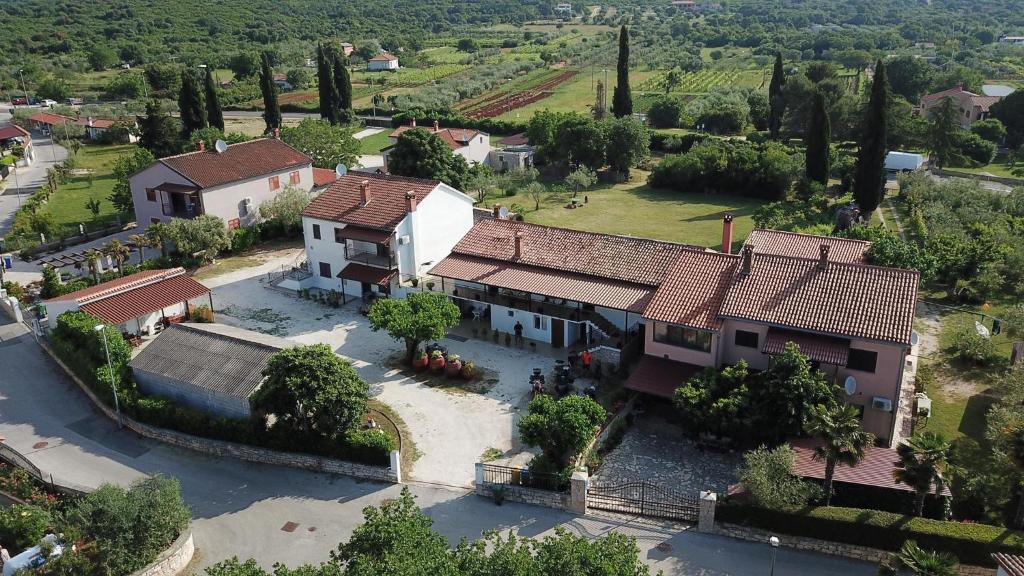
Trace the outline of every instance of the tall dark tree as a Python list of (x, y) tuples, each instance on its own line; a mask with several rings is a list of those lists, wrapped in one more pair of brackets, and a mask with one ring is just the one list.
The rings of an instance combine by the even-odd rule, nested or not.
[(831, 134), (830, 121), (824, 97), (821, 91), (815, 91), (812, 112), (806, 132), (805, 141), (806, 148), (805, 165), (805, 171), (807, 179), (827, 185), (830, 171), (830, 144)]
[(771, 138), (778, 140), (785, 110), (785, 101), (783, 95), (783, 88), (785, 84), (785, 73), (781, 53), (777, 53), (774, 66), (773, 73), (769, 86), (769, 129)]
[(317, 48), (317, 67), (320, 110), (321, 117), (336, 125), (340, 120), (338, 116), (339, 102), (339, 96), (333, 73), (333, 54), (327, 46), (320, 44)]
[(958, 133), (962, 130), (960, 125), (959, 112), (954, 106), (952, 98), (946, 97), (941, 104), (930, 111), (929, 144), (934, 159), (934, 163), (937, 168), (943, 168), (951, 164), (956, 154), (956, 140)]
[(333, 70), (334, 80), (338, 96), (337, 104), (339, 109), (339, 117), (342, 123), (348, 123), (353, 119), (352, 89), (350, 75), (347, 67), (348, 59), (341, 50), (333, 50)]
[(863, 129), (854, 173), (853, 192), (854, 198), (859, 207), (862, 217), (869, 217), (879, 205), (883, 197), (885, 176), (884, 165), (887, 143), (887, 110), (888, 85), (884, 63), (879, 59), (876, 65), (870, 100), (863, 123)]
[(151, 152), (157, 158), (169, 156), (180, 152), (179, 139), (179, 122), (165, 111), (159, 101), (153, 100), (146, 105), (146, 115), (137, 119), (140, 129), (140, 145)]
[(265, 52), (261, 56), (260, 85), (265, 109), (263, 115), (266, 125), (266, 130), (268, 133), (281, 126), (282, 119), (277, 96), (277, 89), (273, 79), (273, 71), (270, 62), (269, 53)]
[(223, 132), (225, 127), (224, 119), (211, 68), (207, 66), (206, 70), (205, 87), (205, 102), (207, 113), (208, 124)]
[(182, 134), (186, 136), (199, 129), (206, 127), (208, 124), (206, 108), (200, 91), (195, 73), (189, 69), (184, 69), (181, 74), (181, 86), (178, 100), (179, 110), (182, 126)]
[(633, 108), (629, 78), (629, 33), (627, 28), (624, 24), (620, 30), (616, 85), (614, 90), (611, 110), (615, 117), (631, 116), (633, 112)]

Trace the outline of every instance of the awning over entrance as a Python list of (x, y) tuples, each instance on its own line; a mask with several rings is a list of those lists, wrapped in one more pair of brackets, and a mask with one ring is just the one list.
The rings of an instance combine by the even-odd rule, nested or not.
[(777, 355), (782, 353), (787, 342), (794, 342), (803, 354), (813, 361), (839, 366), (845, 366), (847, 362), (849, 353), (849, 340), (828, 337), (771, 328), (768, 332), (767, 337), (761, 351), (766, 354)]
[(355, 281), (362, 283), (375, 284), (379, 286), (389, 286), (391, 280), (397, 273), (397, 271), (380, 268), (356, 263), (349, 263), (337, 276), (338, 278)]
[(388, 244), (393, 232), (388, 231), (376, 230), (369, 228), (349, 225), (337, 230), (336, 237), (340, 239), (348, 239), (373, 243), (376, 244)]
[(626, 388), (635, 391), (670, 399), (674, 396), (675, 389), (683, 385), (688, 379), (704, 370), (704, 367), (646, 355), (641, 358), (636, 368), (626, 381)]
[(155, 187), (153, 189), (173, 193), (191, 194), (199, 190), (198, 187), (189, 185), (165, 182)]

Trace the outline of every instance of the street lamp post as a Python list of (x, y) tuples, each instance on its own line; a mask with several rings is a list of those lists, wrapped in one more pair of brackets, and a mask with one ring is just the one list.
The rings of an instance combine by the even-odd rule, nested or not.
[(122, 418), (119, 406), (119, 402), (109, 350), (108, 342), (105, 331), (105, 326), (101, 324), (94, 327), (94, 330), (102, 334), (108, 367), (108, 370), (115, 403), (115, 408), (117, 415), (117, 421), (119, 429), (123, 427)]
[(774, 571), (777, 551), (780, 544), (779, 538), (775, 536), (771, 536), (769, 539), (769, 543), (771, 547), (772, 552), (771, 561), (770, 576), (774, 576)]
[(21, 78), (22, 82), (23, 91), (25, 96), (25, 105), (28, 106), (29, 104), (29, 98), (27, 90), (27, 86), (25, 82), (23, 73), (23, 69), (19, 69), (19, 74)]

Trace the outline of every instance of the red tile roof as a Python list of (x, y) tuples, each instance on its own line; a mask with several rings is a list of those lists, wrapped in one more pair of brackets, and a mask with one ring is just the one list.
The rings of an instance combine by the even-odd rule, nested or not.
[(921, 97), (922, 104), (927, 104), (933, 101), (938, 100), (965, 92), (962, 86), (958, 85), (951, 88), (934, 93), (925, 95)]
[[(674, 243), (543, 226), (508, 220), (484, 220), (477, 223), (453, 249), (452, 254), (481, 257), (506, 263), (532, 266), (565, 272), (640, 284), (652, 287), (660, 284), (677, 258), (690, 247)], [(516, 232), (522, 233), (520, 258), (514, 258)]]
[(973, 106), (978, 106), (982, 112), (988, 112), (991, 106), (999, 102), (1002, 98), (998, 96), (972, 95), (970, 100)]
[(754, 253), (749, 274), (738, 272), (724, 299), (720, 316), (747, 320), (831, 335), (910, 344), (920, 274), (915, 271), (836, 262), (830, 262), (826, 270), (821, 269), (817, 260)]
[(219, 153), (214, 150), (199, 151), (163, 158), (159, 161), (203, 188), (209, 188), (229, 183), (284, 171), (291, 168), (297, 168), (311, 164), (310, 158), (278, 139), (272, 138), (265, 138), (229, 145), (224, 153)]
[(670, 270), (644, 313), (645, 318), (707, 330), (718, 330), (721, 324), (718, 314), (725, 294), (732, 280), (739, 257), (715, 252), (688, 250), (682, 253)]
[(992, 557), (999, 567), (1005, 572), (1007, 576), (1024, 576), (1024, 556), (1013, 555), (1002, 553), (993, 553)]
[(30, 133), (19, 126), (15, 125), (8, 125), (0, 128), (0, 140), (5, 140), (13, 138), (30, 138)]
[(821, 236), (774, 230), (756, 229), (751, 232), (745, 243), (753, 246), (755, 253), (772, 254), (805, 258), (818, 259), (820, 252), (820, 246), (824, 244), (830, 247), (829, 256), (830, 261), (839, 262), (864, 262), (864, 253), (871, 247), (871, 242), (827, 236)]
[(371, 58), (370, 57), (370, 61), (394, 61), (399, 59), (392, 54), (384, 53), (385, 54), (380, 54)]
[(654, 291), (652, 287), (598, 277), (541, 268), (533, 266), (453, 254), (444, 259), (430, 271), (430, 275), (484, 284), (495, 287), (544, 295), (554, 298), (582, 302), (604, 307), (642, 313)]
[(507, 137), (499, 141), (498, 144), (504, 146), (518, 146), (525, 145), (529, 144), (529, 140), (525, 133), (519, 133)]
[(673, 398), (675, 389), (681, 386), (691, 378), (703, 371), (703, 367), (648, 355), (644, 355), (626, 381), (625, 387), (631, 390), (665, 398)]
[(209, 294), (210, 290), (190, 277), (181, 275), (156, 282), (111, 296), (81, 304), (83, 310), (110, 324), (120, 324), (144, 315), (159, 311), (164, 308)]
[[(439, 185), (439, 181), (396, 176), (362, 173), (358, 174), (348, 174), (338, 179), (309, 204), (302, 216), (385, 230), (393, 230), (406, 215), (406, 193), (412, 191), (419, 203)], [(368, 181), (370, 201), (365, 207), (361, 204), (360, 185), (363, 181)]]
[[(92, 118), (92, 127), (100, 129), (109, 129), (115, 124), (116, 120), (106, 119)], [(75, 124), (83, 126), (89, 126), (89, 117), (79, 117), (75, 120)]]
[(465, 129), (440, 128), (436, 130), (432, 127), (405, 125), (397, 128), (388, 136), (392, 138), (397, 138), (407, 131), (417, 129), (424, 129), (440, 138), (453, 150), (457, 150), (467, 145), (475, 137), (482, 132), (477, 130)]
[(375, 284), (381, 286), (385, 286), (389, 285), (390, 281), (397, 273), (397, 271), (355, 263), (350, 263), (343, 269), (339, 273), (336, 277), (363, 283)]
[(75, 119), (61, 115), (48, 112), (40, 112), (31, 116), (30, 119), (35, 122), (53, 125), (61, 125), (65, 123), (71, 123), (75, 121)]
[(792, 342), (797, 345), (801, 353), (811, 360), (837, 366), (845, 366), (848, 360), (850, 340), (820, 336), (774, 328), (770, 328), (761, 350), (763, 354), (776, 355), (783, 353), (787, 343)]
[(317, 187), (325, 186), (337, 180), (338, 176), (335, 170), (312, 167), (313, 174), (314, 186)]
[[(892, 449), (870, 446), (866, 448), (864, 457), (856, 467), (836, 466), (833, 481), (903, 491), (913, 491), (913, 488), (905, 484), (896, 483), (893, 478), (893, 471), (898, 460), (897, 451)], [(824, 479), (825, 461), (813, 459), (814, 449), (820, 442), (815, 439), (806, 438), (793, 440), (790, 443), (796, 454), (793, 470), (794, 475), (809, 478)], [(942, 494), (946, 496), (952, 496), (948, 487), (943, 487)]]
[(962, 105), (964, 99), (968, 100), (972, 106), (978, 106), (984, 112), (989, 112), (989, 107), (1003, 99), (998, 96), (992, 96), (980, 95), (964, 90), (962, 86), (955, 86), (955, 87), (931, 94), (926, 95), (921, 97), (922, 106), (928, 108), (933, 103), (949, 97), (956, 97)]
[(184, 268), (179, 268), (142, 271), (93, 286), (52, 298), (46, 302), (70, 300), (75, 300), (81, 303), (105, 297), (148, 284), (163, 279), (184, 275)]

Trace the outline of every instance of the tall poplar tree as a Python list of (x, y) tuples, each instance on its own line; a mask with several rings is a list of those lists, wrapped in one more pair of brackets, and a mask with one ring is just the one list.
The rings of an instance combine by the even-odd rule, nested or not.
[(785, 108), (785, 104), (782, 92), (785, 81), (785, 73), (781, 53), (777, 53), (774, 66), (773, 73), (769, 86), (769, 126), (770, 134), (772, 139), (778, 139), (783, 119)]
[(347, 58), (342, 50), (332, 50), (333, 56), (333, 70), (334, 80), (338, 97), (339, 118), (342, 123), (349, 123), (353, 118), (352, 89), (350, 75), (347, 66)]
[(264, 104), (264, 111), (263, 115), (266, 125), (266, 130), (269, 134), (276, 128), (280, 128), (282, 123), (282, 119), (277, 96), (277, 89), (273, 79), (273, 71), (270, 62), (269, 53), (265, 52), (261, 54), (260, 86)]
[(205, 102), (207, 113), (208, 124), (218, 129), (223, 133), (225, 126), (224, 119), (211, 68), (206, 67), (205, 90)]
[(338, 109), (339, 98), (333, 72), (333, 56), (329, 47), (319, 43), (317, 50), (317, 60), (318, 86), (320, 106), (320, 116), (335, 125), (339, 124)]
[(827, 185), (830, 171), (830, 122), (823, 94), (816, 89), (811, 114), (805, 137), (806, 153), (805, 160), (805, 171), (807, 179)]
[(633, 109), (629, 79), (629, 33), (627, 28), (624, 24), (620, 30), (617, 69), (617, 80), (614, 90), (611, 111), (617, 117), (632, 116)]
[(193, 131), (206, 127), (208, 122), (206, 110), (197, 82), (195, 73), (189, 69), (184, 69), (181, 74), (181, 86), (178, 101), (183, 136), (187, 138)]
[(862, 217), (869, 217), (881, 202), (884, 192), (884, 164), (887, 142), (887, 113), (888, 85), (884, 63), (879, 59), (876, 64), (873, 84), (871, 94), (863, 124), (863, 130), (854, 173), (853, 196), (859, 207)]

